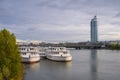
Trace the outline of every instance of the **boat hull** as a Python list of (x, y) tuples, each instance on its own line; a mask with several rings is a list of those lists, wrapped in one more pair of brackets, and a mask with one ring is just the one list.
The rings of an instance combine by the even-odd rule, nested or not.
[(40, 61), (40, 57), (29, 57), (31, 58), (27, 57), (22, 57), (22, 63), (32, 63), (39, 62)]
[(68, 57), (60, 56), (52, 56), (48, 55), (47, 58), (47, 59), (55, 61), (59, 61), (64, 62), (72, 61), (72, 56), (66, 56)]

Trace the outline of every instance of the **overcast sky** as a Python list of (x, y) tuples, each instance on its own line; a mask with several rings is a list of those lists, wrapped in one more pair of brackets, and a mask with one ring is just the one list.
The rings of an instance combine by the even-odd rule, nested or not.
[(98, 28), (99, 40), (120, 40), (120, 0), (0, 0), (0, 29), (6, 28), (16, 35), (17, 39), (26, 40), (37, 40), (51, 42), (67, 42), (65, 41), (72, 42), (86, 41), (90, 40), (90, 21), (96, 14), (97, 16), (98, 24)]

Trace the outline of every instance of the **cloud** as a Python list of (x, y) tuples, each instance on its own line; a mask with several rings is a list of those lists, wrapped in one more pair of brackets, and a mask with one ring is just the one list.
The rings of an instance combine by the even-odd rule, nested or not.
[(120, 12), (118, 12), (115, 16), (116, 18), (119, 17), (120, 17)]
[[(90, 20), (92, 19), (94, 15), (97, 15), (98, 18), (99, 40), (106, 40), (115, 39), (119, 39), (119, 33), (120, 29), (119, 27), (120, 25), (119, 20), (120, 22), (119, 13), (120, 13), (119, 10), (120, 8), (119, 3), (120, 1), (118, 0), (71, 0), (24, 0), (18, 0), (20, 1), (12, 0), (0, 0), (0, 28), (6, 28), (8, 29), (15, 34), (18, 39), (29, 40), (33, 40), (52, 41), (86, 41), (90, 40)], [(112, 37), (115, 36), (117, 37)]]

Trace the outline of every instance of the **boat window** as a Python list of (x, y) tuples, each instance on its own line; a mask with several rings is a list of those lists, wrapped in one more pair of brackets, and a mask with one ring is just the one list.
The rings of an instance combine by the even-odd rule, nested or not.
[(67, 54), (67, 52), (63, 52), (63, 54)]
[(30, 48), (30, 50), (34, 50), (34, 48)]
[(33, 55), (36, 53), (31, 53)]
[(59, 52), (54, 52), (54, 54), (59, 54)]
[(25, 50), (25, 48), (19, 48), (19, 50)]
[(25, 48), (20, 48), (21, 50), (25, 50)]
[(21, 48), (21, 50), (25, 50), (25, 48)]
[(26, 53), (21, 53), (24, 55), (26, 55)]

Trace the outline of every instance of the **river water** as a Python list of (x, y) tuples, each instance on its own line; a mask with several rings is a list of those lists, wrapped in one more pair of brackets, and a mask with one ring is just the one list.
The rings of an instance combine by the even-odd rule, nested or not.
[(58, 62), (50, 61), (46, 59), (44, 59), (37, 63), (31, 64), (25, 64), (25, 75), (24, 80), (120, 80), (120, 51), (118, 50), (92, 50), (83, 49), (79, 50), (70, 50), (73, 58), (74, 59), (70, 62)]

